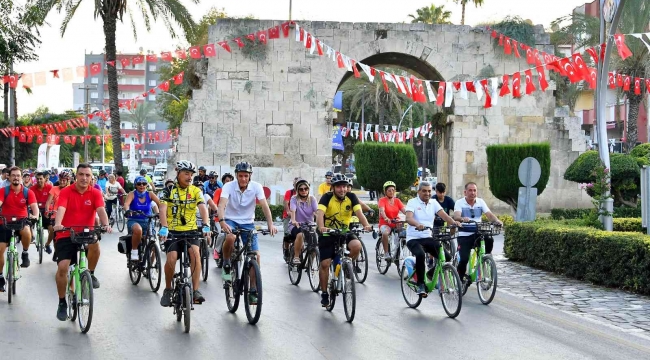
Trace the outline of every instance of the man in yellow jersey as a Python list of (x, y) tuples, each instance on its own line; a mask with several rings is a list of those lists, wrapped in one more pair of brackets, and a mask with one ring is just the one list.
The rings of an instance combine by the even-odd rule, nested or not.
[(333, 176), (333, 172), (329, 171), (325, 173), (325, 179), (326, 181), (320, 184), (318, 188), (318, 192), (317, 197), (318, 199), (326, 193), (331, 191), (331, 180)]

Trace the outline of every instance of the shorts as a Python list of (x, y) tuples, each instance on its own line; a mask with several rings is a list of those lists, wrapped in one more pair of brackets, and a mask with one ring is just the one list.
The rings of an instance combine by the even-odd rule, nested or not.
[(146, 219), (135, 219), (129, 218), (127, 222), (127, 230), (130, 235), (132, 232), (132, 228), (134, 224), (139, 224), (143, 230), (143, 236), (148, 234), (147, 233), (147, 226), (150, 220)]
[(382, 234), (386, 231), (392, 231), (393, 227), (392, 229), (389, 225), (381, 225), (379, 229)]
[[(178, 235), (187, 233), (188, 232), (174, 231), (169, 231), (169, 235), (170, 235), (164, 244), (166, 253), (172, 252), (172, 251), (176, 252), (179, 258), (183, 248), (183, 242), (170, 238), (174, 235)], [(193, 239), (189, 241), (188, 248), (189, 250), (190, 245), (200, 246), (201, 238), (199, 234), (199, 237)]]
[[(0, 228), (0, 243), (4, 243), (9, 244), (9, 241), (12, 235), (12, 230), (3, 228)], [(20, 240), (20, 235), (18, 235), (16, 240)], [(0, 269), (1, 272), (4, 269)]]
[(46, 229), (50, 226), (53, 226), (54, 219), (50, 220), (46, 215), (45, 209), (39, 209), (41, 216), (42, 227)]
[(57, 264), (64, 260), (70, 260), (71, 265), (77, 263), (77, 256), (79, 249), (79, 245), (72, 243), (70, 237), (66, 237), (55, 241), (54, 246), (54, 252), (55, 250)]
[[(321, 233), (318, 238), (318, 244), (320, 255), (320, 260), (322, 261), (328, 259), (333, 259), (335, 254), (335, 242), (334, 242), (337, 238), (337, 236), (323, 236)], [(353, 234), (349, 233), (345, 235), (346, 246), (350, 241), (354, 240), (358, 240), (357, 236)]]
[[(251, 223), (247, 224), (241, 224), (231, 220), (225, 220), (226, 224), (233, 230), (237, 229), (248, 230), (255, 230), (255, 225)], [(259, 251), (259, 247), (257, 233), (253, 231), (251, 249), (253, 251)], [(243, 245), (246, 245), (247, 241), (248, 233), (242, 233), (241, 238)]]

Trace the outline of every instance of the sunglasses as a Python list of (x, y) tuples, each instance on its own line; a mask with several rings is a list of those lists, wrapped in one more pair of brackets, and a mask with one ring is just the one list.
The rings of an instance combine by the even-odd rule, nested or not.
[(310, 189), (306, 187), (301, 187), (297, 189), (299, 190), (297, 191), (305, 191)]
[(212, 176), (214, 177), (209, 177), (209, 179), (215, 179), (217, 177)]
[(146, 186), (147, 184), (148, 183), (144, 183), (140, 182), (142, 183), (136, 183), (136, 186)]

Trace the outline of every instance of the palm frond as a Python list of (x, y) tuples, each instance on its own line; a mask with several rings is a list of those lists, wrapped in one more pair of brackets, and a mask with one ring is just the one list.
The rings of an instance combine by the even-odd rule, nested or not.
[(65, 12), (66, 10), (66, 14), (63, 21), (60, 29), (61, 35), (62, 36), (64, 35), (68, 25), (75, 13), (82, 1), (83, 0), (79, 0), (75, 3), (72, 1), (67, 2)]

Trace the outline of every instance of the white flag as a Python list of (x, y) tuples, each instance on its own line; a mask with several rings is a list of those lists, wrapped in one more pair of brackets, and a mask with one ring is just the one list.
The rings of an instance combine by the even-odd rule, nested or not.
[(316, 43), (317, 39), (316, 38), (312, 36), (312, 42), (310, 50), (310, 54), (313, 54), (316, 49)]
[(479, 81), (474, 82), (476, 93), (478, 100), (482, 100), (481, 99), (483, 95), (483, 90), (482, 86)]
[(448, 82), (446, 83), (445, 92), (445, 102), (444, 106), (446, 107), (450, 107), (453, 99), (453, 84), (452, 82)]
[(498, 78), (494, 77), (492, 78), (490, 78), (490, 82), (492, 89), (492, 93), (491, 97), (492, 105), (497, 105), (498, 93)]
[(300, 28), (298, 24), (296, 24), (295, 31), (295, 41), (299, 42), (300, 40), (301, 29)]
[(432, 89), (431, 82), (432, 81), (425, 81), (426, 86), (429, 99), (430, 102), (435, 102), (436, 100), (436, 96)]
[(419, 128), (415, 128), (414, 131), (414, 137), (417, 137), (420, 133), (421, 127), (417, 127)]
[(464, 82), (463, 80), (461, 83), (460, 93), (460, 97), (463, 99), (468, 100), (468, 93), (465, 80)]
[(368, 77), (370, 82), (373, 83), (374, 79), (374, 77), (370, 68), (371, 67), (362, 63), (358, 62), (359, 65), (366, 74)]

